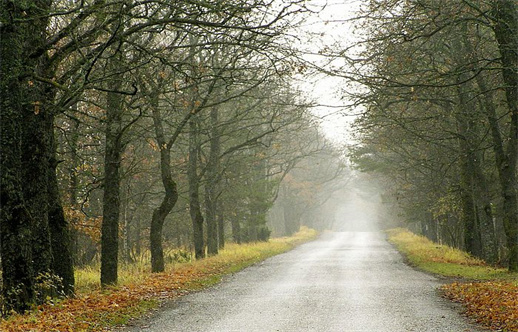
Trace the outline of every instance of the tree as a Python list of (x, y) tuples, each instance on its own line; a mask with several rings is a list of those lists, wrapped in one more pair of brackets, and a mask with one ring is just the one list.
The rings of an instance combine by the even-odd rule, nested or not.
[(188, 167), (187, 173), (189, 182), (189, 209), (191, 217), (193, 232), (195, 255), (196, 259), (200, 259), (205, 257), (205, 243), (203, 231), (203, 226), (204, 220), (201, 210), (201, 206), (199, 194), (199, 185), (200, 177), (198, 173), (198, 160), (200, 156), (199, 143), (198, 141), (199, 137), (199, 129), (198, 119), (195, 117), (191, 117), (189, 124), (189, 144)]
[[(265, 77), (286, 72), (287, 61), (277, 61), (289, 55), (279, 51), (280, 39), (295, 19), (295, 15), (306, 11), (301, 1), (285, 2), (279, 5), (272, 1), (247, 1), (208, 3), (201, 1), (158, 2), (117, 0), (67, 1), (36, 0), (22, 1), (2, 0), (0, 9), (1, 59), (2, 144), (1, 148), (2, 182), (1, 240), (4, 295), (16, 294), (5, 309), (23, 311), (35, 301), (46, 296), (36, 289), (38, 274), (57, 274), (64, 284), (62, 290), (69, 295), (73, 292), (73, 275), (68, 224), (69, 220), (84, 231), (77, 237), (88, 243), (88, 250), (83, 250), (85, 261), (90, 261), (95, 254), (102, 213), (101, 284), (106, 285), (116, 283), (117, 277), (120, 206), (120, 187), (128, 170), (124, 168), (125, 157), (131, 154), (124, 149), (132, 139), (143, 144), (140, 135), (149, 135), (150, 122), (145, 119), (137, 125), (143, 111), (151, 111), (145, 115), (171, 127), (178, 125), (179, 136), (192, 114), (166, 119), (164, 112), (152, 113), (166, 97), (182, 104), (181, 92), (199, 89), (201, 109), (210, 109), (251, 91), (265, 82)], [(157, 62), (167, 68), (166, 72), (178, 76), (182, 90), (164, 86), (158, 91), (146, 90), (147, 80), (132, 83), (137, 72), (152, 76)], [(211, 46), (228, 45), (229, 61), (198, 63), (200, 72), (194, 85), (189, 76), (193, 63), (187, 57), (190, 46), (196, 46), (204, 56), (203, 60), (211, 60)], [(153, 222), (153, 242), (161, 241), (160, 231), (176, 193), (170, 178), (171, 170), (163, 167), (166, 208), (161, 208)], [(219, 182), (217, 166), (211, 162), (209, 174), (212, 182)], [(158, 98), (158, 106), (146, 107), (140, 100)], [(216, 81), (220, 90), (217, 98), (209, 93)], [(150, 198), (145, 210), (155, 202), (156, 195), (137, 195)], [(157, 271), (161, 269), (159, 248), (155, 253)], [(192, 34), (200, 40), (194, 43), (184, 38)], [(162, 158), (167, 165), (168, 151), (164, 151)], [(62, 190), (67, 177), (69, 190)], [(198, 183), (202, 180), (203, 171), (200, 167)], [(250, 143), (246, 141), (237, 144), (238, 148)], [(83, 165), (79, 158), (84, 158), (89, 162)], [(202, 161), (200, 143), (198, 159)], [(227, 90), (236, 92), (225, 97)], [(160, 134), (153, 128), (157, 141)], [(150, 187), (142, 186), (139, 190), (145, 191)], [(192, 108), (181, 108), (190, 113)], [(67, 208), (62, 209), (62, 198)], [(155, 174), (148, 174), (155, 181)]]
[(500, 147), (497, 148), (497, 162), (503, 199), (503, 213), (504, 225), (507, 237), (507, 245), (509, 249), (509, 271), (518, 271), (518, 189), (515, 184), (517, 183), (518, 155), (518, 53), (518, 5), (512, 0), (493, 1), (492, 11), (494, 16), (493, 27), (501, 58), (502, 71), (507, 106), (509, 113), (509, 133), (506, 138), (507, 144), (503, 155)]
[[(101, 232), (101, 283), (103, 286), (117, 284), (118, 258), (118, 253), (120, 202), (120, 175), (121, 157), (124, 149), (123, 138), (123, 121), (122, 117), (124, 110), (122, 95), (116, 90), (120, 90), (123, 77), (122, 75), (114, 75), (115, 79), (109, 83), (114, 87), (116, 91), (107, 92), (106, 111), (105, 153), (104, 160), (104, 179), (103, 210), (103, 218)], [(113, 61), (110, 67), (113, 68), (120, 64), (120, 61)], [(117, 54), (112, 57), (118, 57)]]
[(209, 140), (210, 144), (207, 165), (207, 177), (205, 187), (205, 200), (206, 210), (207, 232), (207, 245), (208, 255), (214, 255), (218, 253), (218, 250), (224, 246), (224, 227), (222, 223), (222, 218), (218, 221), (218, 198), (221, 192), (220, 185), (221, 168), (220, 164), (221, 144), (219, 128), (219, 109), (215, 105), (210, 111), (210, 135)]
[(24, 58), (27, 52), (24, 45), (27, 41), (27, 32), (24, 26), (17, 26), (13, 21), (22, 17), (23, 8), (17, 4), (3, 1), (0, 8), (2, 24), (0, 32), (1, 58), (1, 105), (0, 109), (2, 125), (1, 130), (1, 189), (1, 220), (0, 225), (2, 268), (3, 275), (2, 292), (4, 298), (9, 300), (4, 306), (4, 311), (22, 311), (27, 310), (30, 304), (34, 302), (35, 295), (31, 245), (32, 221), (25, 204), (22, 190), (23, 180), (21, 176), (22, 162), (21, 157), (22, 153), (21, 146), (23, 114), (31, 110), (26, 101), (27, 83), (21, 84), (19, 78), (25, 70), (25, 65), (19, 60)]
[(178, 199), (178, 194), (177, 185), (172, 176), (170, 149), (179, 133), (177, 128), (177, 132), (170, 141), (166, 141), (160, 112), (157, 99), (152, 101), (153, 113), (153, 117), (156, 139), (160, 153), (160, 168), (162, 181), (165, 191), (165, 195), (160, 206), (153, 211), (150, 234), (151, 258), (152, 272), (162, 272), (165, 270), (164, 259), (162, 244), (162, 231), (165, 219), (176, 203)]
[[(456, 197), (462, 208), (460, 215), (447, 217), (445, 223), (456, 218), (462, 221), (464, 229), (464, 245), (467, 250), (491, 261), (496, 261), (498, 256), (498, 242), (493, 234), (497, 231), (493, 219), (500, 220), (506, 225), (507, 245), (510, 251), (509, 267), (512, 271), (515, 262), (513, 224), (508, 217), (516, 201), (511, 191), (506, 191), (516, 179), (516, 170), (502, 174), (501, 161), (506, 160), (513, 164), (513, 155), (516, 150), (513, 112), (503, 112), (496, 116), (495, 100), (509, 100), (508, 96), (487, 88), (487, 81), (496, 86), (508, 87), (514, 84), (505, 68), (517, 68), (504, 59), (515, 52), (506, 53), (515, 41), (502, 39), (512, 35), (515, 9), (508, 1), (483, 2), (476, 4), (467, 1), (448, 3), (433, 1), (410, 3), (390, 1), (382, 3), (372, 2), (365, 6), (367, 20), (371, 30), (360, 57), (354, 60), (357, 71), (351, 73), (351, 77), (365, 86), (369, 92), (358, 97), (357, 102), (367, 106), (365, 115), (358, 123), (363, 132), (363, 156), (372, 165), (373, 158), (381, 158), (377, 168), (400, 179), (398, 194), (412, 190), (409, 206), (421, 207), (421, 219), (428, 219), (426, 226), (435, 229), (431, 234), (440, 235), (441, 222), (433, 215), (438, 211), (445, 211), (443, 203), (449, 201), (448, 197)], [(491, 191), (499, 189), (485, 183), (496, 173), (500, 179), (500, 191), (503, 202), (501, 209)], [(490, 66), (501, 61), (501, 70), (497, 76)], [(501, 147), (510, 143), (514, 152), (510, 154)], [(474, 51), (473, 44), (477, 44), (477, 49), (483, 56)], [(492, 140), (488, 140), (487, 132), (491, 132)], [(514, 108), (507, 103), (509, 111)], [(511, 136), (501, 135), (507, 131)]]
[(71, 273), (70, 259), (64, 221), (55, 180), (55, 169), (57, 165), (54, 156), (53, 122), (56, 110), (52, 103), (57, 90), (37, 78), (44, 76), (53, 76), (56, 70), (49, 55), (34, 51), (47, 43), (46, 30), (50, 19), (48, 15), (52, 5), (49, 1), (42, 2), (16, 3), (9, 1), (2, 1), (1, 33), (2, 83), (1, 97), (2, 103), (2, 122), (7, 124), (2, 126), (2, 248), (3, 290), (5, 298), (11, 299), (6, 303), (5, 310), (25, 311), (33, 301), (42, 301), (48, 294), (36, 293), (35, 288), (36, 278), (57, 273), (66, 284), (64, 290), (69, 294), (73, 288), (73, 277)]

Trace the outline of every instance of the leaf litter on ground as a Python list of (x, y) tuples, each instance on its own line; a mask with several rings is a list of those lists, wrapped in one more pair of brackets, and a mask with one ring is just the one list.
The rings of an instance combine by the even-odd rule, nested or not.
[(440, 244), (435, 243), (424, 237), (415, 234), (406, 229), (397, 228), (387, 231), (390, 242), (394, 243), (397, 247), (408, 259), (411, 264), (421, 269), (435, 274), (457, 279), (457, 281), (450, 284), (443, 285), (441, 289), (444, 296), (453, 301), (462, 304), (467, 315), (483, 326), (492, 330), (507, 332), (518, 332), (518, 273), (509, 273), (506, 269), (490, 266), (483, 261), (473, 257), (463, 251)]
[(498, 281), (486, 281), (484, 282), (471, 282), (463, 283), (457, 282), (442, 286), (445, 297), (453, 301), (464, 305), (467, 315), (473, 318), (480, 324), (493, 330), (510, 332), (513, 331), (518, 331), (518, 288), (516, 284), (510, 282)]
[(189, 263), (178, 264), (163, 273), (149, 274), (140, 281), (107, 289), (84, 292), (79, 292), (75, 298), (69, 298), (42, 305), (26, 314), (15, 314), (8, 318), (0, 321), (0, 331), (11, 332), (69, 332), (108, 331), (114, 327), (123, 325), (133, 318), (138, 318), (153, 308), (157, 307), (161, 301), (178, 297), (187, 293), (205, 288), (218, 282), (223, 276), (237, 271), (272, 256), (289, 250), (297, 245), (315, 238), (318, 233), (313, 230), (304, 228), (292, 237), (273, 239), (268, 242), (262, 242), (242, 245), (230, 244), (218, 255), (201, 260)]

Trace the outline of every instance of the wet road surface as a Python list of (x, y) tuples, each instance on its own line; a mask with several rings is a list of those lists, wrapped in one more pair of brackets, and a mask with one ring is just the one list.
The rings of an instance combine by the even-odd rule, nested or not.
[(237, 331), (241, 332), (290, 331), (317, 331), (384, 332), (419, 331), (455, 332), (482, 331), (472, 325), (454, 308), (453, 304), (437, 296), (437, 288), (441, 283), (437, 278), (415, 270), (405, 265), (401, 256), (386, 240), (382, 232), (331, 232), (324, 234), (317, 240), (299, 247), (287, 253), (274, 257), (227, 278), (224, 282), (208, 290), (182, 297), (146, 321), (124, 331), (168, 332), (175, 331)]

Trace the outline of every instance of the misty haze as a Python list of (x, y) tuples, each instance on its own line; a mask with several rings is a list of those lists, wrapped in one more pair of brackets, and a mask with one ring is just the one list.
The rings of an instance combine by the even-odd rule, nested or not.
[(145, 332), (192, 331), (441, 332), (518, 331), (518, 0), (175, 0), (0, 0), (0, 332), (94, 331)]

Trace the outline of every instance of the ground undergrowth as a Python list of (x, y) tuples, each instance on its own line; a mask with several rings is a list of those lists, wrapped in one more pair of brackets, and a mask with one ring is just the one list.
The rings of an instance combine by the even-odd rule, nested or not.
[(89, 268), (76, 271), (77, 281), (77, 296), (41, 306), (24, 315), (14, 315), (7, 319), (0, 321), (0, 331), (13, 332), (42, 331), (46, 332), (57, 331), (77, 332), (88, 331), (108, 331), (112, 328), (126, 324), (132, 319), (137, 318), (157, 307), (162, 301), (178, 297), (187, 293), (205, 288), (219, 282), (224, 276), (238, 271), (272, 256), (285, 252), (304, 242), (314, 239), (317, 235), (316, 231), (304, 228), (292, 237), (276, 238), (269, 241), (249, 244), (227, 244), (219, 255), (196, 261), (172, 264), (169, 265), (165, 273), (151, 274), (147, 266), (136, 264), (121, 267), (118, 286), (108, 289), (99, 289), (99, 275), (96, 269)]
[(473, 318), (480, 324), (493, 330), (510, 332), (518, 330), (518, 273), (510, 273), (505, 269), (490, 266), (483, 261), (472, 257), (463, 251), (435, 243), (424, 237), (416, 235), (405, 229), (393, 229), (388, 231), (389, 241), (395, 245), (405, 256), (410, 264), (422, 270), (441, 276), (458, 279), (456, 281), (442, 286), (441, 290), (445, 297), (455, 302), (463, 304), (467, 315)]

